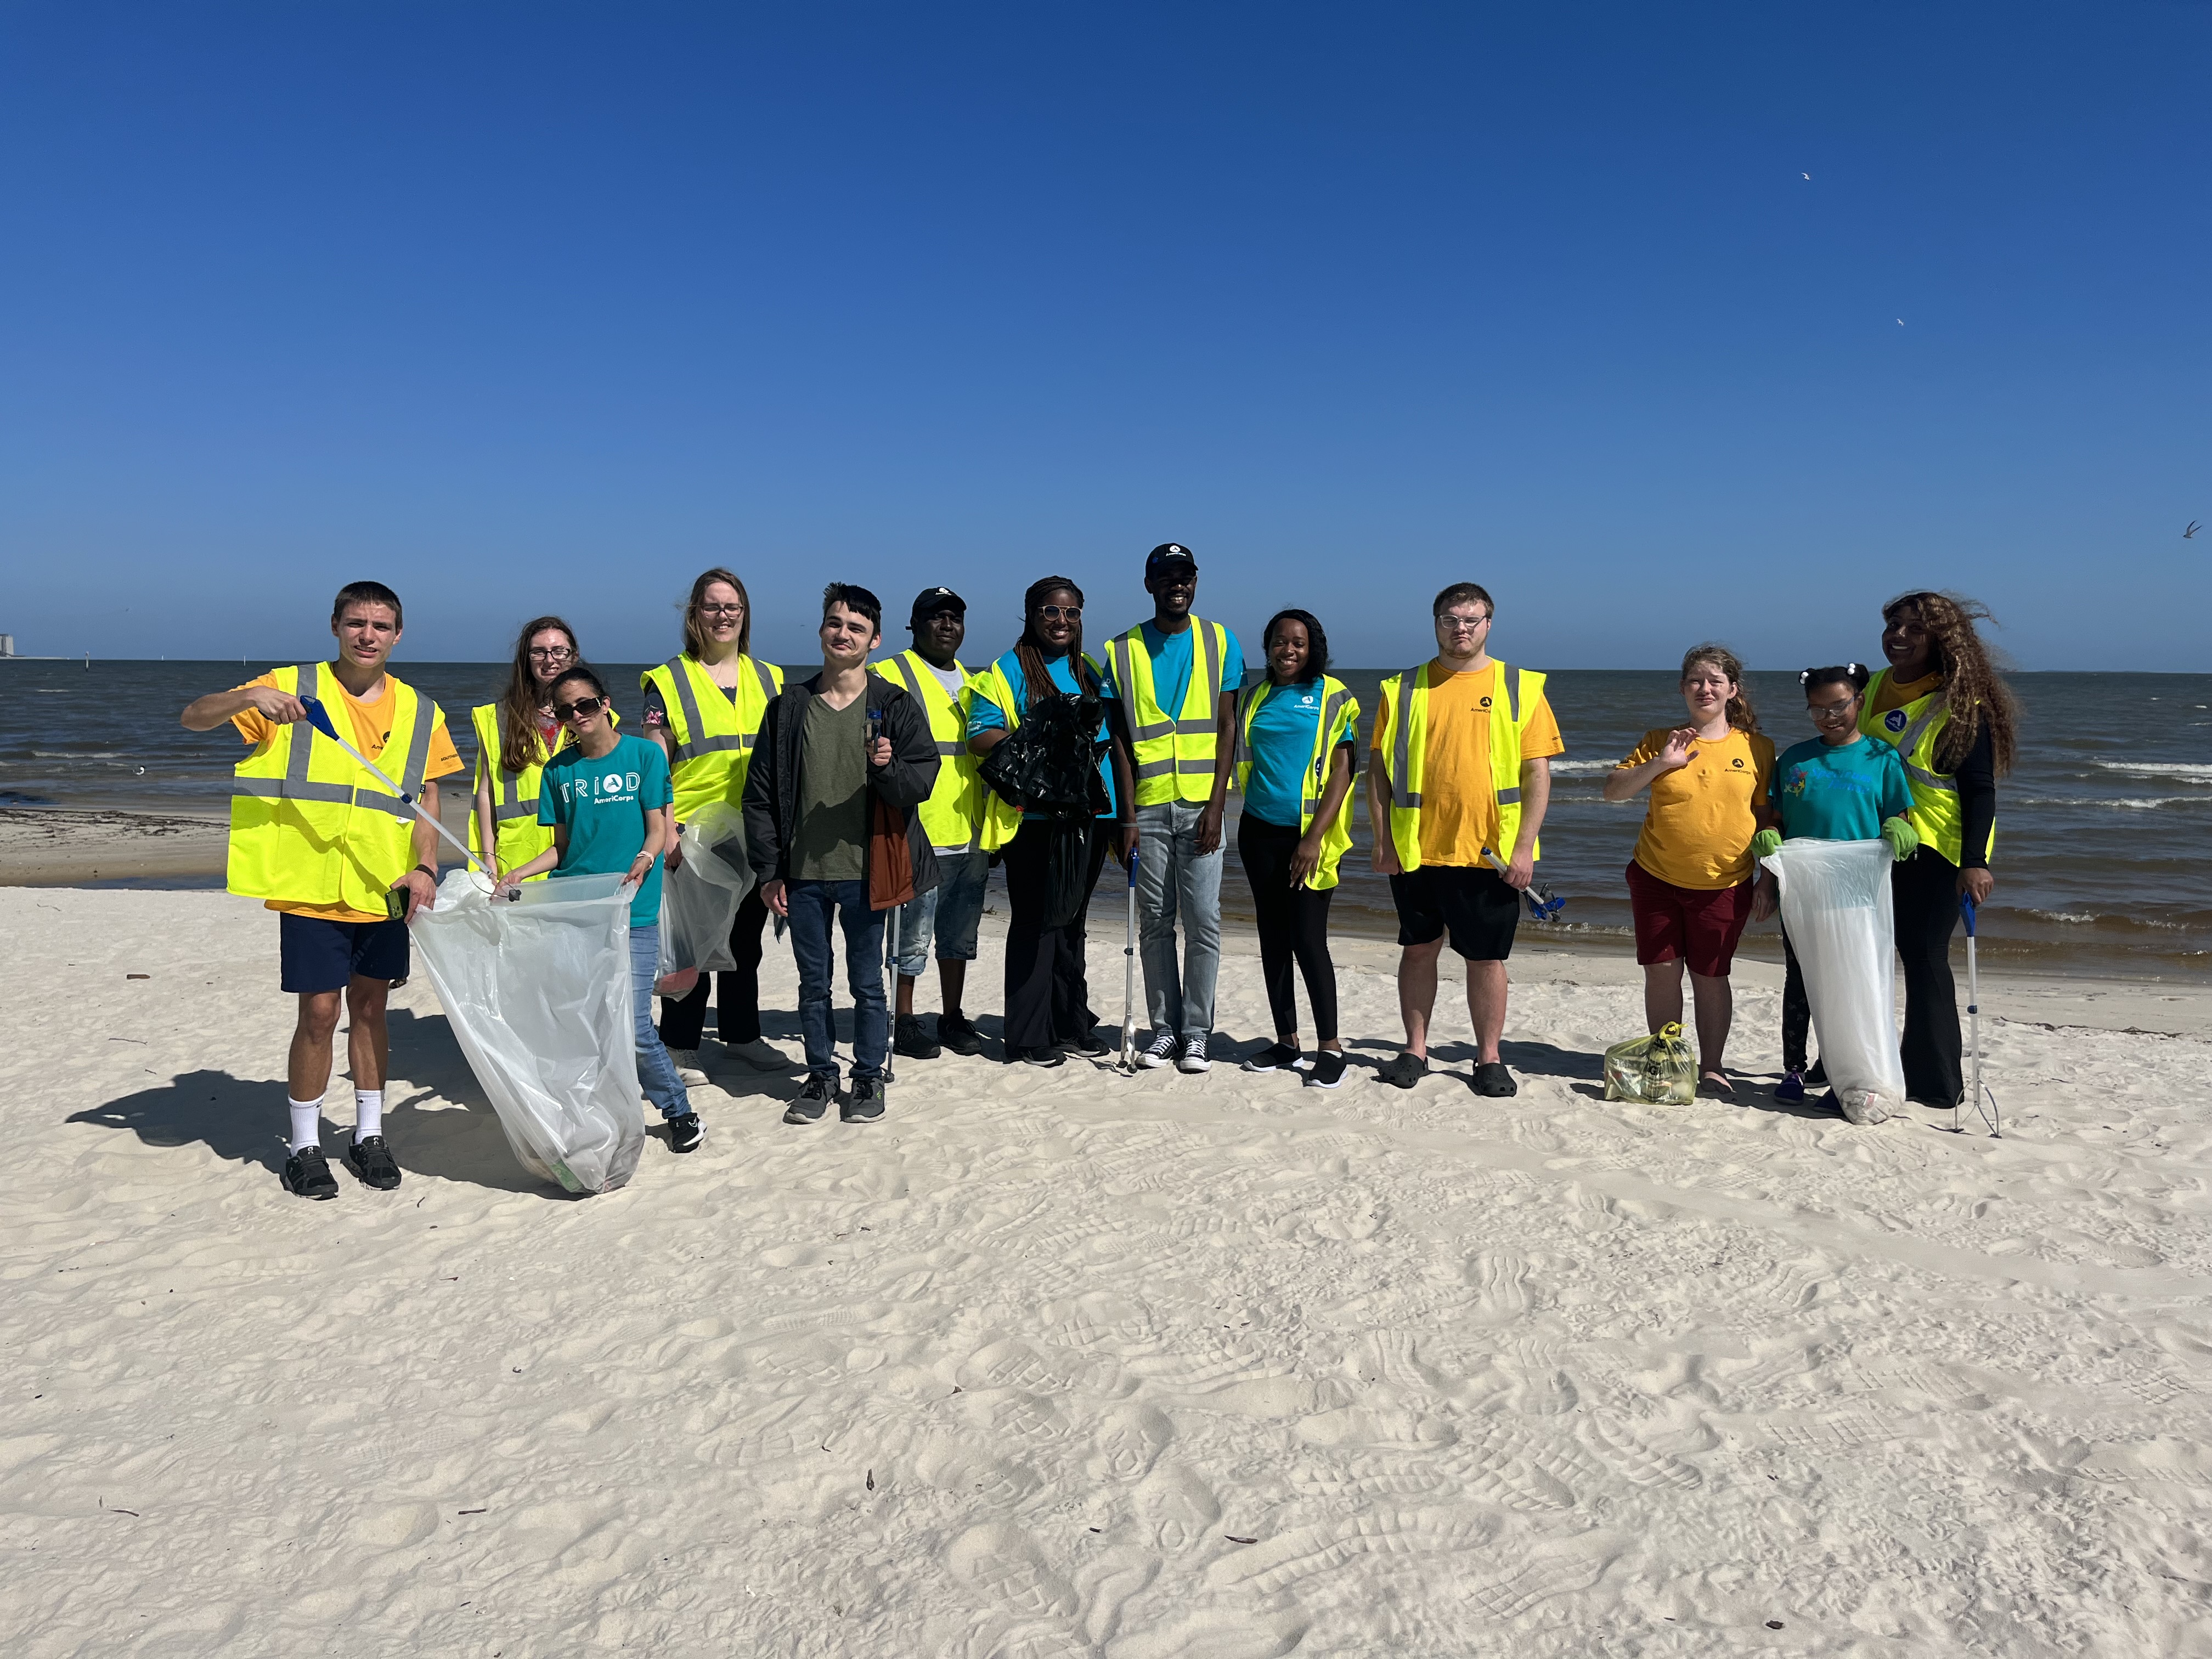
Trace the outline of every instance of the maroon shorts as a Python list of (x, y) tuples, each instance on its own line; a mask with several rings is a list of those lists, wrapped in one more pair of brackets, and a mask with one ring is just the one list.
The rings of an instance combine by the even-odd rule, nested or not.
[(1751, 915), (1754, 884), (1748, 882), (1722, 890), (1692, 890), (1666, 883), (1632, 861), (1626, 868), (1638, 963), (1650, 965), (1684, 959), (1692, 975), (1722, 978), (1729, 974), (1735, 949)]

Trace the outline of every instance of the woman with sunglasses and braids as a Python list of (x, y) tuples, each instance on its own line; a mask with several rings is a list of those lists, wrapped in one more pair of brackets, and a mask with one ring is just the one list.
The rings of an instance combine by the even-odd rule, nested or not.
[(1988, 864), (1993, 839), (1996, 778), (2009, 772), (2014, 757), (2017, 706), (1974, 624), (1992, 618), (1985, 607), (1961, 596), (1919, 590), (1893, 599), (1883, 610), (1882, 647), (1889, 665), (1874, 675), (1859, 722), (1862, 731), (1892, 745), (1902, 761), (1911, 797), (1910, 819), (1921, 841), (1917, 851), (1893, 872), (1896, 939), (1907, 992), (1901, 1056), (1909, 1100), (1948, 1110), (1963, 1097), (1961, 1048), (1948, 946), (1965, 900), (1984, 903), (1995, 884)]
[[(1006, 876), (1010, 915), (1006, 951), (1004, 1031), (1006, 1060), (1044, 1066), (1061, 1065), (1067, 1048), (1095, 1057), (1107, 1053), (1089, 1003), (1085, 958), (1085, 908), (1112, 838), (1125, 865), (1137, 841), (1130, 762), (1124, 738), (1104, 719), (1112, 690), (1082, 647), (1082, 592), (1071, 580), (1052, 575), (1032, 585), (1024, 595), (1024, 628), (1019, 641), (977, 678), (966, 724), (970, 751), (985, 757), (1030, 720), (1067, 752), (1047, 757), (1048, 769), (1082, 779), (1095, 758), (1096, 780), (1082, 803), (1012, 802), (995, 788), (988, 801), (981, 844), (1001, 858)], [(1054, 880), (1055, 872), (1080, 882), (1079, 896)]]
[(499, 701), (471, 710), (477, 743), (473, 805), (469, 825), (469, 850), (481, 854), (489, 848), (496, 871), (509, 872), (551, 846), (550, 835), (537, 821), (544, 763), (567, 742), (566, 726), (550, 710), (553, 683), (581, 658), (575, 635), (561, 617), (548, 615), (526, 623), (518, 635), (507, 686)]
[[(644, 734), (659, 745), (670, 762), (676, 830), (712, 802), (740, 808), (752, 753), (769, 704), (783, 689), (783, 670), (750, 656), (750, 597), (736, 574), (718, 566), (696, 577), (684, 612), (684, 652), (642, 674)], [(757, 886), (739, 903), (728, 939), (733, 969), (701, 975), (688, 994), (663, 999), (660, 1030), (687, 1082), (705, 1084), (699, 1054), (712, 980), (719, 1035), (724, 1048), (757, 1072), (788, 1070), (791, 1060), (761, 1036), (757, 974), (769, 912)], [(667, 849), (669, 867), (681, 865), (680, 841)]]
[(578, 662), (566, 669), (550, 687), (552, 708), (574, 740), (545, 763), (538, 816), (552, 844), (506, 878), (517, 883), (549, 872), (555, 878), (586, 874), (622, 873), (634, 890), (629, 909), (629, 953), (638, 1079), (643, 1092), (666, 1120), (672, 1152), (688, 1153), (702, 1144), (702, 1130), (673, 1061), (652, 1021), (652, 994), (658, 963), (662, 855), (675, 842), (669, 769), (661, 748), (644, 738), (617, 732), (605, 684), (589, 666)]

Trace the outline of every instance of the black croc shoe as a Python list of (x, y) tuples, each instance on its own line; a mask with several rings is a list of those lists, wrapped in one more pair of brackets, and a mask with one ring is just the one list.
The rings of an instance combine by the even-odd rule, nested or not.
[(811, 1074), (806, 1079), (799, 1096), (791, 1102), (783, 1115), (782, 1121), (786, 1125), (802, 1126), (818, 1122), (836, 1095), (836, 1079), (823, 1074)]
[(400, 1186), (403, 1176), (382, 1135), (372, 1135), (349, 1145), (343, 1155), (346, 1164), (365, 1184), (378, 1190), (392, 1190)]
[(1402, 1089), (1412, 1089), (1429, 1071), (1427, 1058), (1408, 1053), (1401, 1054), (1380, 1067), (1378, 1075), (1383, 1082)]
[(1509, 1068), (1501, 1062), (1484, 1062), (1476, 1066), (1473, 1081), (1475, 1093), (1485, 1097), (1505, 1097), (1517, 1094), (1517, 1085)]
[(339, 1190), (325, 1155), (319, 1146), (312, 1146), (290, 1153), (283, 1167), (282, 1181), (288, 1190), (298, 1195), (319, 1201), (336, 1198)]

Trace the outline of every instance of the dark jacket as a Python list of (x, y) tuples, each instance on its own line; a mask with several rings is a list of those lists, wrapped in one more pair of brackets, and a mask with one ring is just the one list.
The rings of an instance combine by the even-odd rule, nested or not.
[[(871, 804), (868, 867), (872, 907), (884, 909), (893, 901), (883, 886), (887, 866), (896, 891), (899, 877), (909, 871), (915, 895), (933, 890), (939, 878), (936, 858), (915, 809), (930, 797), (940, 764), (926, 709), (902, 689), (870, 670), (864, 697), (869, 708), (882, 711), (882, 733), (892, 744), (893, 757), (887, 765), (868, 767)], [(756, 744), (742, 799), (749, 860), (759, 881), (788, 881), (790, 854), (800, 811), (803, 738), (809, 706), (818, 690), (819, 677), (789, 684), (768, 704)]]

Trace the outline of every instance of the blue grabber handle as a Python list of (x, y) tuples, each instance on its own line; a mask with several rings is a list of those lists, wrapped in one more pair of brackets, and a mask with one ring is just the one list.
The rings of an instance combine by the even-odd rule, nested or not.
[(299, 698), (312, 726), (355, 757), (356, 760), (392, 790), (395, 797), (415, 811), (437, 834), (460, 852), (466, 864), (489, 877), (493, 872), (483, 861), (421, 805), (418, 798), (411, 795), (339, 736), (323, 702), (314, 696), (302, 696)]
[(1970, 939), (1976, 937), (1978, 914), (1978, 905), (1971, 894), (1962, 894), (1960, 900), (1961, 913), (1966, 933)]
[(313, 696), (301, 696), (299, 700), (307, 712), (308, 719), (317, 730), (334, 740), (337, 740), (337, 733), (321, 700)]

